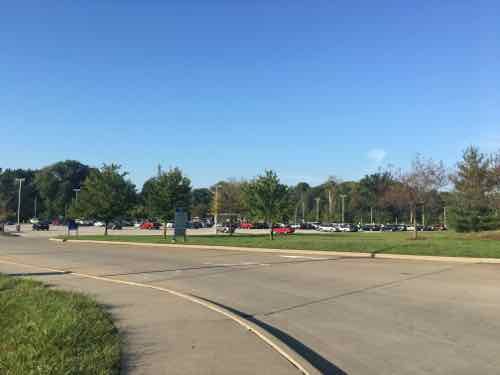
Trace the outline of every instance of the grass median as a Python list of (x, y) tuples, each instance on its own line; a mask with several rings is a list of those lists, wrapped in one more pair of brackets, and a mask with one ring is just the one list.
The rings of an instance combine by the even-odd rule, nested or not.
[(12, 375), (41, 374), (118, 374), (120, 370), (120, 339), (109, 315), (91, 298), (78, 294), (50, 289), (46, 285), (32, 280), (9, 277), (0, 274), (0, 374)]
[[(232, 236), (226, 235), (195, 235), (188, 237), (186, 244), (199, 245), (224, 246), (306, 250), (381, 253), (419, 255), (500, 258), (500, 232), (491, 232), (468, 234), (461, 234), (451, 231), (445, 232), (430, 232), (420, 233), (418, 241), (411, 239), (411, 234), (407, 232), (374, 232), (311, 234), (298, 234), (277, 236), (272, 242), (267, 235), (236, 234)], [(71, 237), (72, 240), (85, 240), (116, 241), (136, 243), (171, 243), (170, 239), (164, 240), (161, 235), (111, 235), (107, 236), (86, 235), (78, 237)], [(184, 241), (177, 241), (180, 246)]]

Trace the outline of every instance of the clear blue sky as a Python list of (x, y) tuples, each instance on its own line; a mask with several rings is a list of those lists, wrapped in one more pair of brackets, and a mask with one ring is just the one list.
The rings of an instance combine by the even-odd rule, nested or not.
[(359, 177), (387, 163), (405, 167), (418, 152), (453, 165), (468, 144), (475, 143), (488, 152), (500, 147), (500, 2), (496, 1), (344, 1), (239, 1), (117, 1), (3, 1), (0, 12), (0, 167), (40, 167), (69, 157), (94, 165), (112, 162), (121, 163), (138, 185), (156, 172), (157, 165), (181, 167), (198, 187), (229, 177), (253, 177), (267, 167), (276, 170), (287, 184), (305, 180), (316, 185), (332, 174), (345, 180)]

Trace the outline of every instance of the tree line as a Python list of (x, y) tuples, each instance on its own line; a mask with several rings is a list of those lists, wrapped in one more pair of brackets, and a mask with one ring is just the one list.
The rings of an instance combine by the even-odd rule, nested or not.
[(357, 181), (343, 181), (333, 176), (320, 185), (312, 186), (305, 181), (292, 186), (284, 185), (274, 171), (267, 171), (252, 180), (224, 180), (206, 188), (193, 188), (190, 179), (178, 168), (162, 171), (145, 182), (139, 191), (117, 164), (95, 168), (72, 160), (62, 161), (38, 170), (8, 169), (0, 170), (0, 221), (15, 218), (17, 208), (18, 178), (23, 178), (21, 216), (22, 221), (35, 216), (46, 219), (76, 217), (85, 217), (107, 222), (122, 218), (158, 220), (164, 222), (173, 220), (176, 208), (183, 208), (193, 217), (204, 218), (226, 214), (251, 222), (259, 221), (268, 223), (314, 222), (387, 223), (411, 223), (423, 225), (445, 223), (461, 231), (475, 231), (499, 228), (500, 190), (500, 151), (492, 155), (486, 155), (473, 145), (464, 151), (462, 157), (451, 172), (440, 162), (417, 155), (408, 171), (388, 167), (367, 175)]

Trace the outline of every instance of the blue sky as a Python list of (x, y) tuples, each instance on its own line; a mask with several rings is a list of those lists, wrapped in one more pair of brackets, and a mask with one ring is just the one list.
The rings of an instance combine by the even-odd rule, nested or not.
[(157, 165), (181, 167), (197, 186), (206, 186), (224, 178), (254, 177), (266, 168), (275, 169), (287, 184), (305, 180), (316, 185), (332, 174), (344, 180), (358, 178), (386, 164), (406, 167), (417, 152), (453, 165), (468, 144), (474, 143), (489, 152), (500, 147), (500, 3), (496, 1), (424, 1), (420, 2), (346, 1), (165, 1), (107, 1), (4, 2), (0, 14), (0, 167), (40, 167), (59, 160), (74, 158), (93, 165), (114, 162), (121, 163), (138, 185), (156, 172)]

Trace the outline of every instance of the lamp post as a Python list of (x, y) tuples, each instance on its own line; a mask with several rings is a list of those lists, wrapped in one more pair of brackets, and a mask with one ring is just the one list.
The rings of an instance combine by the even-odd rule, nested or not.
[(348, 195), (342, 194), (340, 195), (342, 202), (342, 224), (344, 224), (345, 220), (345, 197)]
[(319, 209), (320, 197), (316, 197), (318, 198), (315, 198), (316, 204), (316, 221), (319, 222)]
[(20, 221), (21, 203), (21, 198), (22, 184), (25, 180), (25, 178), (16, 178), (16, 182), (19, 182), (18, 200), (17, 219), (17, 224), (16, 228), (17, 232), (20, 232)]
[(75, 200), (77, 204), (78, 201), (78, 193), (82, 190), (79, 188), (75, 188), (74, 187), (73, 192), (75, 192)]

